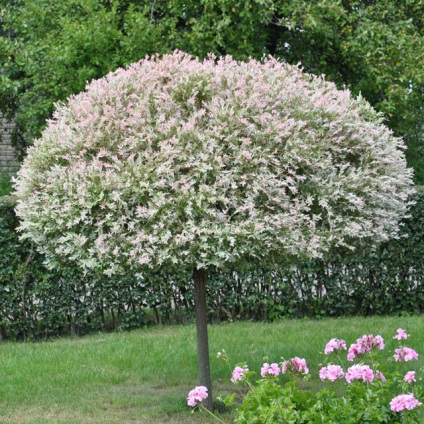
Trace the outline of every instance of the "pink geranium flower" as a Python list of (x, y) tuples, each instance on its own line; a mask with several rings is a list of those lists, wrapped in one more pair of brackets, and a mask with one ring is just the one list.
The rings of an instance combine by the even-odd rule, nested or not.
[(405, 381), (409, 383), (416, 382), (415, 375), (415, 371), (408, 371), (405, 375), (403, 379)]
[(261, 369), (261, 376), (264, 377), (268, 375), (278, 376), (280, 373), (280, 369), (277, 363), (272, 363), (271, 365), (267, 363), (264, 363)]
[(394, 339), (398, 339), (399, 340), (404, 339), (408, 339), (408, 334), (403, 329), (399, 328), (397, 331), (397, 335), (394, 336)]
[(403, 394), (396, 397), (391, 400), (390, 404), (391, 410), (395, 412), (400, 412), (406, 409), (410, 410), (422, 404), (422, 403), (417, 400), (412, 393), (408, 393), (410, 394)]
[(287, 373), (285, 372), (289, 371), (293, 373), (299, 373), (308, 374), (309, 372), (305, 359), (297, 357), (295, 357), (287, 361), (284, 361), (282, 365), (282, 373)]
[(365, 382), (372, 382), (374, 379), (374, 374), (370, 367), (367, 365), (356, 364), (358, 365), (354, 365), (348, 369), (346, 374), (345, 377), (347, 382), (350, 383), (355, 380), (361, 380)]
[(207, 388), (204, 386), (198, 386), (196, 387), (190, 391), (187, 398), (187, 404), (192, 407), (196, 406), (198, 402), (201, 402), (208, 397)]
[(333, 382), (339, 378), (343, 378), (344, 376), (344, 372), (342, 368), (340, 366), (336, 365), (328, 365), (327, 367), (323, 367), (319, 372), (320, 379), (323, 381), (327, 379)]
[(348, 361), (352, 361), (357, 357), (361, 356), (364, 352), (361, 351), (361, 346), (358, 344), (352, 344), (349, 348), (347, 357)]
[(347, 348), (346, 343), (344, 340), (340, 340), (336, 338), (333, 338), (326, 344), (324, 352), (327, 356), (328, 355), (333, 352), (337, 353), (339, 351), (343, 349), (346, 350)]
[(406, 347), (402, 347), (404, 348), (395, 349), (396, 354), (395, 352), (394, 359), (397, 361), (407, 361), (414, 360), (412, 359), (418, 360), (418, 354), (414, 349)]
[(368, 352), (372, 351), (375, 348), (379, 348), (381, 351), (385, 347), (383, 338), (379, 335), (374, 337), (371, 333), (370, 335), (365, 335), (358, 339), (357, 338), (357, 343), (351, 345), (349, 349), (347, 359), (352, 362), (354, 359), (363, 355)]
[(243, 380), (242, 379), (245, 373), (249, 371), (247, 365), (242, 366), (244, 367), (236, 366), (234, 369), (232, 373), (232, 377), (231, 380), (234, 384), (237, 381)]

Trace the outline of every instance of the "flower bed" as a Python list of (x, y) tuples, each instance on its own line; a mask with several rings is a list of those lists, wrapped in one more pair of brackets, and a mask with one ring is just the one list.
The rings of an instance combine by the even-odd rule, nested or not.
[[(255, 371), (250, 371), (247, 364), (241, 363), (232, 368), (229, 358), (224, 350), (218, 353), (218, 357), (226, 361), (232, 372), (231, 381), (241, 389), (246, 386), (247, 392), (240, 391), (243, 396), (241, 404), (237, 407), (235, 423), (262, 423), (325, 424), (332, 423), (355, 424), (407, 423), (412, 424), (422, 423), (421, 400), (423, 396), (421, 380), (411, 366), (410, 362), (419, 360), (419, 353), (404, 344), (409, 337), (405, 330), (399, 328), (386, 350), (386, 343), (380, 335), (364, 335), (348, 348), (344, 340), (333, 338), (326, 344), (324, 351), (326, 359), (318, 373), (320, 380), (327, 385), (316, 393), (304, 389), (305, 381), (312, 378), (305, 359), (297, 357), (272, 363), (264, 363), (261, 369), (261, 379), (254, 381)], [(188, 404), (193, 407), (202, 408), (201, 397), (188, 396)], [(236, 393), (221, 400), (228, 406), (235, 404)], [(197, 393), (200, 388), (196, 388), (192, 393)], [(346, 359), (341, 356), (347, 351)], [(208, 396), (203, 390), (202, 396)], [(398, 346), (390, 346), (396, 342)]]

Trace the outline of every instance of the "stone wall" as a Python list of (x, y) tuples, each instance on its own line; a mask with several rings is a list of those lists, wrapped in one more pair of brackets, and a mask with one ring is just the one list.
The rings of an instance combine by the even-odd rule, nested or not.
[(0, 117), (0, 131), (1, 135), (0, 140), (0, 173), (5, 172), (11, 172), (16, 171), (19, 166), (15, 158), (15, 151), (11, 144), (11, 131), (13, 127), (13, 124)]

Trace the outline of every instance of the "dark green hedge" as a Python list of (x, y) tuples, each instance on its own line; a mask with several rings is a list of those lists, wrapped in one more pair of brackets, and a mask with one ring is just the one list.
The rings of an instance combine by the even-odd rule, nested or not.
[[(408, 237), (388, 242), (374, 251), (355, 256), (333, 255), (330, 261), (314, 261), (295, 265), (291, 269), (270, 271), (256, 267), (243, 273), (213, 273), (209, 276), (208, 293), (210, 320), (214, 322), (241, 319), (272, 320), (281, 318), (384, 314), (421, 313), (424, 309), (424, 190), (418, 189), (416, 204), (411, 211), (412, 217), (404, 222), (404, 233)], [(128, 329), (156, 323), (185, 323), (193, 318), (193, 295), (189, 274), (182, 272), (171, 275), (165, 272), (153, 273), (143, 280), (136, 277), (119, 280), (96, 276), (84, 276), (77, 268), (65, 269), (60, 272), (47, 270), (43, 265), (43, 259), (28, 242), (21, 242), (15, 231), (17, 221), (13, 211), (14, 199), (10, 196), (2, 196), (0, 201), (0, 333), (2, 338), (21, 339), (37, 339), (68, 334), (83, 334), (94, 331), (122, 328)]]
[(276, 319), (284, 317), (317, 317), (329, 316), (419, 313), (424, 312), (424, 187), (417, 187), (416, 204), (411, 209), (411, 217), (403, 222), (403, 239), (389, 241), (373, 251), (365, 251), (350, 255), (344, 253), (335, 254), (327, 261), (317, 260), (298, 264), (289, 269), (274, 272), (256, 268), (251, 272), (241, 275), (223, 275), (214, 277), (214, 284), (210, 284), (210, 297), (211, 313), (215, 313), (216, 319), (230, 318)]

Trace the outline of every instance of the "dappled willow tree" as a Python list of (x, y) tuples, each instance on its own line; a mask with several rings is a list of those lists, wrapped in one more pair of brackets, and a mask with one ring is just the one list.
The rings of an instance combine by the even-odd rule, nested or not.
[(142, 274), (161, 267), (191, 269), (194, 283), (198, 337), (200, 382), (211, 390), (207, 340), (205, 289), (208, 271), (218, 269), (239, 269), (246, 264), (255, 262), (271, 266), (294, 257), (321, 257), (335, 248), (353, 249), (363, 243), (376, 243), (398, 235), (398, 220), (406, 215), (408, 195), (411, 191), (411, 171), (406, 168), (402, 142), (381, 124), (381, 116), (362, 98), (354, 99), (348, 91), (338, 91), (335, 85), (271, 58), (263, 61), (236, 62), (230, 57), (200, 61), (180, 52), (148, 58), (90, 83), (83, 93), (69, 98), (67, 104), (60, 104), (42, 136), (29, 151), (16, 183), (17, 212), (22, 221), (23, 237), (31, 239), (46, 256), (50, 267), (60, 267), (62, 262), (72, 262), (89, 271), (101, 272), (113, 279), (128, 273)]

